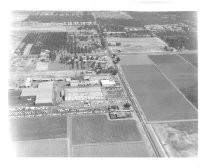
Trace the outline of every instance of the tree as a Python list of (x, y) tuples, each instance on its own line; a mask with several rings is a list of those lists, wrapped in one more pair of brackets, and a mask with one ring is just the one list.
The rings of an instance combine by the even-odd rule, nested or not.
[(120, 42), (116, 42), (116, 46), (121, 46), (121, 43)]
[(127, 104), (126, 102), (123, 106), (126, 108), (130, 108), (131, 104), (127, 102)]
[(115, 69), (113, 70), (112, 71), (112, 75), (115, 75), (119, 72), (117, 71), (119, 70)]

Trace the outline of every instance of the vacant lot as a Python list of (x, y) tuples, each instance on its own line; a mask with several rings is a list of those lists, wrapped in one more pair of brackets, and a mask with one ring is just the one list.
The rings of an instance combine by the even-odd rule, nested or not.
[(130, 53), (153, 52), (157, 52), (162, 51), (164, 50), (164, 46), (166, 45), (163, 41), (158, 38), (154, 37), (155, 38), (120, 38), (110, 37), (112, 38), (108, 38), (108, 42), (114, 43), (118, 42), (121, 43), (121, 46), (117, 47), (110, 47), (113, 48), (118, 49), (122, 51), (124, 53)]
[(134, 141), (138, 141), (142, 140), (142, 138), (137, 128), (136, 124), (134, 120), (113, 121), (109, 121), (105, 115), (96, 115), (92, 116), (74, 116), (72, 119), (72, 144), (75, 145), (79, 144), (100, 143), (115, 142)]
[(152, 64), (151, 60), (150, 60), (146, 54), (140, 53), (133, 53), (131, 54), (122, 54), (122, 55), (120, 54), (121, 59), (120, 64), (123, 65), (143, 65)]
[(19, 98), (21, 94), (21, 91), (19, 90), (10, 90), (8, 93), (8, 104), (10, 107), (15, 106), (33, 106), (33, 102), (35, 98), (30, 99), (32, 100), (27, 100), (27, 98), (21, 98), (21, 99)]
[(193, 65), (198, 68), (198, 54), (196, 53), (192, 54), (178, 54)]
[(36, 66), (36, 69), (34, 70), (39, 71), (47, 71), (48, 69), (48, 63), (42, 62), (38, 62)]
[(50, 62), (48, 65), (48, 70), (51, 71), (58, 71), (69, 70), (69, 67), (71, 66), (63, 64), (55, 62)]
[(25, 141), (21, 141), (15, 142), (15, 145), (17, 156), (24, 157), (67, 157), (68, 155), (67, 139), (46, 139), (44, 140), (39, 140)]
[(171, 123), (157, 124), (153, 124), (153, 127), (157, 133), (160, 139), (162, 144), (164, 144), (164, 147), (168, 154), (173, 157), (193, 157), (197, 156), (198, 148), (198, 123), (196, 122), (179, 122), (177, 123)]
[(28, 140), (49, 139), (54, 138), (63, 138), (67, 137), (67, 122), (66, 117), (41, 117), (43, 118), (37, 117), (39, 118), (16, 118), (10, 119), (11, 127), (12, 139), (15, 140), (19, 141)]
[(20, 44), (24, 37), (26, 36), (27, 32), (25, 31), (12, 31), (11, 34), (11, 51), (16, 49)]
[(149, 154), (145, 145), (144, 142), (130, 142), (126, 143), (118, 143), (106, 144), (88, 145), (74, 146), (73, 149), (73, 157), (150, 157), (151, 155)]
[(190, 64), (185, 61), (178, 56), (176, 55), (150, 55), (149, 57), (156, 65), (160, 70), (163, 73), (173, 82), (176, 86), (195, 107), (198, 107), (198, 70)]
[(157, 121), (174, 120), (193, 119), (197, 118), (197, 112), (184, 98), (161, 74), (155, 67), (154, 65), (133, 65), (131, 66), (123, 66), (123, 70), (125, 74), (126, 78), (134, 92), (146, 116), (149, 121)]

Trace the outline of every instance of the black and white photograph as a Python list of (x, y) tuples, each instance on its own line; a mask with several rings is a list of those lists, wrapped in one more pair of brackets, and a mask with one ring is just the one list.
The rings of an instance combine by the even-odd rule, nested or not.
[[(162, 5), (174, 6), (167, 1), (140, 1), (130, 2), (140, 6), (139, 8), (121, 7), (119, 0), (119, 6), (111, 7), (111, 1), (106, 2), (110, 4), (105, 8), (92, 8), (81, 3), (82, 8), (68, 8), (72, 1), (64, 8), (53, 8), (44, 6), (40, 8), (14, 7), (10, 12), (11, 20), (6, 21), (10, 23), (9, 36), (9, 54), (3, 57), (8, 57), (8, 78), (7, 82), (8, 110), (3, 112), (7, 114), (8, 132), (11, 141), (10, 146), (16, 158), (87, 158), (116, 158), (121, 159), (132, 158), (139, 159), (148, 158), (152, 159), (159, 158), (192, 158), (197, 159), (199, 155), (199, 128), (200, 121), (198, 116), (200, 107), (198, 81), (200, 66), (200, 56), (203, 58), (199, 51), (199, 13), (197, 9), (184, 6), (175, 9), (167, 8), (154, 8)], [(152, 9), (147, 7), (153, 5)], [(141, 5), (146, 7), (141, 9)]]

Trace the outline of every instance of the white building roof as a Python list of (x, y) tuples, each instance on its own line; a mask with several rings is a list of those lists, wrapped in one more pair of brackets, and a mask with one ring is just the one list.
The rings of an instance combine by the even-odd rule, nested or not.
[(115, 85), (116, 84), (114, 80), (101, 80), (102, 85), (104, 86), (111, 85)]
[(38, 88), (23, 88), (22, 91), (21, 96), (36, 96), (36, 99), (35, 104), (44, 103), (52, 103), (53, 95), (53, 82), (41, 82), (40, 84), (39, 82)]
[(27, 87), (31, 86), (31, 78), (28, 77), (25, 82), (25, 86)]

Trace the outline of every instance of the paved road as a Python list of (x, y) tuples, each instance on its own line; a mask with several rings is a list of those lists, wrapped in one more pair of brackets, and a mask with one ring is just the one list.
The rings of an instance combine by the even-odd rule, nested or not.
[[(167, 155), (161, 145), (159, 141), (160, 140), (155, 139), (155, 136), (151, 129), (149, 131), (148, 125), (147, 127), (146, 122), (143, 115), (139, 109), (135, 102), (135, 99), (131, 92), (131, 91), (130, 87), (126, 84), (123, 73), (119, 64), (114, 66), (116, 67), (114, 68), (118, 69), (118, 74), (121, 81), (130, 101), (131, 102), (134, 109), (135, 110), (138, 117), (141, 123), (147, 137), (151, 145), (156, 156), (157, 157), (166, 157)], [(112, 54), (107, 45), (106, 46), (109, 56), (113, 55)], [(152, 134), (154, 135), (151, 135)]]

